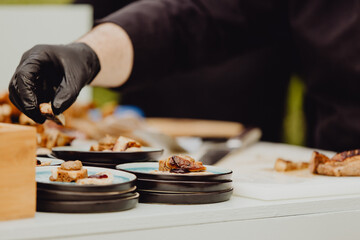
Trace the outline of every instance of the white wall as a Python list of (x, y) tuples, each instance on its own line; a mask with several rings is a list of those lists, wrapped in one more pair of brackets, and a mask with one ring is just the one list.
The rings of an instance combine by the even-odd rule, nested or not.
[[(24, 52), (36, 44), (65, 44), (74, 41), (89, 30), (92, 25), (92, 7), (88, 5), (0, 5), (0, 91), (7, 90), (10, 79)], [(85, 101), (91, 99), (91, 87), (83, 90), (79, 99)]]

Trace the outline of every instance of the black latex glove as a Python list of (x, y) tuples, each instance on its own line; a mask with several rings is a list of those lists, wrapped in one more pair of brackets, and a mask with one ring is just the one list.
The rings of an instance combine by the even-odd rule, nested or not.
[(46, 120), (41, 114), (39, 110), (39, 104), (51, 102), (54, 114), (61, 113), (73, 104), (79, 94), (81, 89), (92, 81), (100, 70), (100, 65), (99, 60), (95, 52), (87, 45), (83, 43), (73, 43), (66, 45), (37, 45), (24, 53), (18, 66), (9, 84), (9, 94), (11, 102), (21, 111), (38, 123), (42, 123)]

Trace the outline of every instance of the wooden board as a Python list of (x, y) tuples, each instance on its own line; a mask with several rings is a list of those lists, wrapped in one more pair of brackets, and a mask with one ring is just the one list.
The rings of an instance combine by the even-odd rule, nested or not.
[(244, 128), (242, 124), (237, 122), (220, 121), (212, 120), (188, 119), (162, 118), (147, 118), (146, 123), (151, 127), (156, 129), (165, 134), (176, 137), (179, 136), (190, 136), (208, 138), (228, 138), (233, 137), (239, 135)]
[(0, 124), (0, 154), (1, 152), (0, 167), (1, 171), (0, 178), (0, 220), (6, 220), (22, 218), (33, 217), (35, 213), (36, 205), (36, 190), (35, 173), (36, 139), (36, 130), (32, 127), (28, 127), (12, 124)]

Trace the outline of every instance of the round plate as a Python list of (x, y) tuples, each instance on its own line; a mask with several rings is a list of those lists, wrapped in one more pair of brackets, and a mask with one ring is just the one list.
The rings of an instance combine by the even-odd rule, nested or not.
[(140, 193), (140, 197), (139, 201), (142, 203), (155, 203), (178, 204), (204, 204), (221, 202), (229, 200), (232, 194), (233, 190), (232, 188), (224, 191), (220, 191), (203, 193), (165, 193), (161, 192), (143, 191), (137, 191)]
[(40, 200), (44, 200), (67, 201), (87, 201), (106, 200), (124, 198), (134, 196), (135, 194), (136, 187), (134, 187), (130, 189), (125, 191), (119, 192), (76, 192), (66, 191), (50, 190), (39, 188), (37, 188), (37, 199)]
[(88, 171), (88, 175), (92, 175), (98, 173), (98, 172), (109, 171), (113, 174), (114, 180), (112, 184), (104, 185), (79, 185), (75, 183), (55, 182), (48, 180), (51, 175), (51, 170), (58, 167), (54, 166), (45, 166), (40, 168), (36, 168), (36, 177), (37, 187), (40, 188), (50, 190), (72, 191), (81, 192), (114, 192), (125, 191), (135, 186), (136, 177), (134, 174), (128, 173), (121, 171), (104, 168), (90, 167), (85, 167)]
[(117, 164), (103, 163), (87, 162), (83, 160), (82, 162), (84, 166), (102, 167), (105, 168), (116, 169)]
[(135, 195), (131, 197), (117, 199), (96, 201), (51, 201), (39, 199), (37, 201), (37, 211), (44, 212), (72, 213), (95, 213), (110, 212), (114, 212), (126, 210), (136, 207), (139, 198), (139, 194), (135, 192)]
[(227, 180), (231, 180), (232, 171), (230, 170), (217, 167), (213, 166), (206, 165), (206, 171), (211, 173), (210, 174), (196, 175), (188, 174), (166, 173), (150, 173), (155, 170), (158, 170), (159, 164), (151, 162), (142, 162), (140, 163), (131, 163), (121, 164), (116, 166), (117, 169), (121, 170), (135, 174), (138, 178), (143, 179), (154, 179), (165, 180), (188, 181), (202, 181)]
[(207, 182), (201, 181), (180, 181), (160, 180), (138, 179), (136, 184), (139, 190), (144, 190), (172, 192), (181, 192), (185, 193), (190, 192), (206, 192), (221, 191), (229, 189), (232, 187), (232, 180), (223, 180)]
[[(46, 162), (50, 162), (50, 166), (52, 166), (61, 165), (64, 161), (65, 160), (57, 159), (50, 158), (44, 157), (36, 157), (36, 159), (40, 161), (42, 163)], [(43, 166), (36, 166), (39, 167), (45, 167)], [(48, 164), (47, 166), (49, 166)]]
[(87, 162), (117, 164), (133, 162), (144, 162), (152, 160), (158, 160), (163, 153), (164, 149), (160, 149), (145, 147), (141, 147), (142, 151), (136, 152), (113, 152), (89, 151), (89, 147), (86, 146), (82, 147), (67, 146), (65, 147), (56, 147), (52, 149), (52, 153), (55, 157), (66, 160), (83, 160)]

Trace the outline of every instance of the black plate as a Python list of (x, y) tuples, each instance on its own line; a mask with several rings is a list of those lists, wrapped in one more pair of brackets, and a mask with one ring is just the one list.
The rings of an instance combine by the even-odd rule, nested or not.
[(87, 162), (117, 164), (133, 162), (144, 162), (153, 160), (157, 160), (161, 157), (163, 153), (163, 149), (159, 149), (143, 147), (143, 151), (137, 152), (96, 152), (88, 151), (88, 147), (78, 147), (68, 146), (66, 147), (56, 147), (52, 149), (52, 154), (56, 157), (60, 159), (69, 160), (83, 160)]
[(122, 211), (134, 208), (138, 204), (139, 195), (137, 192), (134, 196), (126, 198), (114, 199), (110, 200), (90, 201), (53, 201), (38, 199), (37, 202), (37, 211), (44, 212), (72, 213), (92, 213), (113, 212)]
[(130, 197), (135, 195), (135, 193), (136, 187), (134, 187), (130, 189), (125, 191), (119, 192), (79, 192), (63, 191), (51, 190), (39, 188), (37, 188), (37, 199), (40, 200), (44, 200), (67, 201), (90, 201), (105, 200), (125, 198)]
[[(89, 162), (82, 160), (83, 165), (86, 166), (101, 167), (113, 169), (116, 169), (116, 167), (118, 164), (102, 163)], [(150, 160), (152, 161), (147, 161), (150, 162), (158, 162), (155, 160), (156, 161)]]
[(164, 180), (187, 181), (210, 181), (227, 180), (231, 180), (232, 171), (227, 169), (220, 168), (215, 166), (211, 166), (205, 165), (207, 167), (207, 171), (211, 174), (199, 175), (184, 174), (164, 173), (153, 173), (151, 172), (158, 169), (158, 163), (146, 162), (142, 162), (140, 163), (131, 163), (121, 164), (116, 166), (117, 169), (121, 170), (135, 174), (138, 178), (143, 179), (153, 179)]
[(111, 169), (92, 167), (83, 167), (88, 170), (88, 174), (91, 175), (100, 172), (106, 171), (110, 171), (114, 176), (114, 181), (112, 184), (104, 185), (78, 185), (74, 183), (52, 182), (49, 179), (51, 172), (52, 168), (57, 168), (57, 166), (45, 166), (40, 168), (36, 168), (36, 177), (37, 187), (42, 189), (63, 191), (82, 192), (119, 192), (128, 190), (134, 187), (136, 180), (136, 176), (125, 172)]
[(116, 169), (117, 164), (103, 163), (87, 162), (83, 160), (82, 159), (82, 163), (85, 167), (86, 166), (101, 167), (113, 169)]
[(213, 181), (209, 182), (199, 181), (181, 181), (159, 180), (142, 179), (138, 179), (136, 184), (140, 191), (141, 190), (161, 191), (180, 192), (206, 192), (221, 191), (229, 189), (232, 187), (232, 180)]
[(209, 192), (205, 193), (165, 193), (161, 192), (143, 191), (137, 191), (140, 193), (140, 197), (139, 202), (144, 203), (154, 203), (177, 204), (204, 204), (221, 202), (229, 200), (232, 194), (233, 190), (232, 188), (224, 191)]

